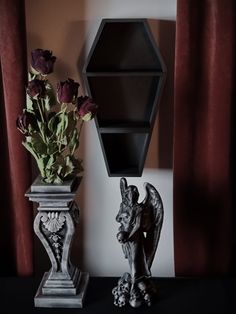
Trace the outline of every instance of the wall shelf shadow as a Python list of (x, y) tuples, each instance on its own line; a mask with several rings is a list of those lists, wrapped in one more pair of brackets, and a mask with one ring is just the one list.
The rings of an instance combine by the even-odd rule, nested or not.
[(85, 64), (83, 72), (88, 93), (94, 100), (98, 104), (99, 108), (95, 121), (104, 158), (107, 170), (109, 176), (141, 176), (142, 174), (151, 135), (157, 112), (158, 106), (166, 75), (166, 68), (159, 50), (152, 36), (148, 23), (146, 19), (103, 19), (101, 23)]

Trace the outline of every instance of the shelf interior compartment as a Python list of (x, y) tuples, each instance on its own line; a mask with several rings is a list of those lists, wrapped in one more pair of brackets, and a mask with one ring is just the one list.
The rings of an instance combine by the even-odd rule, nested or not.
[(124, 133), (120, 134), (116, 133), (112, 134), (106, 133), (100, 134), (101, 138), (104, 156), (106, 161), (106, 165), (108, 169), (108, 173), (112, 176), (134, 176), (141, 175), (142, 168), (145, 156), (144, 155), (145, 150), (148, 137), (148, 133)]
[(96, 71), (109, 71), (132, 70), (143, 70), (160, 71), (162, 70), (162, 66), (156, 50), (151, 39), (151, 34), (142, 21), (131, 22), (127, 21), (119, 22), (121, 21), (113, 22), (106, 22), (103, 27), (95, 46), (93, 52), (86, 70), (91, 72)]
[(108, 125), (112, 120), (114, 124), (126, 125), (130, 123), (137, 124), (149, 125), (152, 112), (155, 107), (156, 96), (160, 80), (160, 76), (116, 76), (108, 77), (89, 77), (88, 81), (90, 88), (91, 94), (94, 100), (99, 107), (98, 113), (96, 118), (99, 128)]

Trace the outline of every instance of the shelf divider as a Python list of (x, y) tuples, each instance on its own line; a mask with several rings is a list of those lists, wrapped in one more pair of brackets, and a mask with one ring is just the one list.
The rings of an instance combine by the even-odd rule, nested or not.
[(104, 77), (121, 76), (162, 76), (163, 74), (163, 72), (159, 71), (155, 71), (151, 70), (141, 71), (143, 70), (135, 71), (129, 70), (127, 71), (102, 71), (86, 72), (87, 77), (99, 77), (106, 76)]

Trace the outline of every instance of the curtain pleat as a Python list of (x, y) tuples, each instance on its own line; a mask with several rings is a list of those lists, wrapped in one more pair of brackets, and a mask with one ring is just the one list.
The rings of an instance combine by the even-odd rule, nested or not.
[(233, 180), (232, 155), (233, 134), (235, 119), (232, 115), (233, 106), (235, 106), (235, 66), (236, 52), (235, 48), (236, 10), (236, 1), (206, 0), (198, 1), (178, 0), (177, 5), (176, 34), (174, 125), (174, 230), (175, 264), (176, 276), (183, 276), (228, 274), (232, 272), (232, 263), (234, 247), (234, 237), (235, 219), (232, 200), (232, 184)]
[(26, 39), (25, 22), (24, 1), (20, 0), (0, 0), (0, 58), (1, 70), (0, 93), (0, 145), (1, 149), (0, 160), (0, 174), (1, 178), (0, 199), (0, 236), (1, 264), (0, 271), (2, 275), (31, 275), (33, 271), (33, 231), (32, 224), (33, 214), (31, 206), (29, 202), (24, 195), (31, 182), (30, 162), (29, 157), (21, 143), (23, 139), (20, 133), (16, 128), (16, 117), (21, 113), (25, 103), (25, 88), (27, 80), (27, 68)]

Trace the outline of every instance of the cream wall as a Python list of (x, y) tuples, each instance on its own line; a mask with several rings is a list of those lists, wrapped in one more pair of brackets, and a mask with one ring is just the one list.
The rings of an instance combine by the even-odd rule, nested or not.
[[(158, 42), (167, 65), (168, 77), (164, 95), (160, 106), (159, 121), (155, 125), (142, 177), (127, 178), (129, 184), (134, 184), (138, 186), (140, 193), (140, 201), (144, 198), (143, 182), (149, 182), (156, 186), (163, 198), (165, 214), (163, 227), (160, 242), (152, 270), (153, 276), (174, 276), (173, 237), (173, 185), (171, 164), (172, 156), (172, 132), (173, 78), (174, 34), (174, 22), (176, 15), (176, 0), (39, 0), (26, 0), (26, 11), (28, 46), (28, 53), (35, 48), (51, 49), (57, 57), (55, 72), (51, 77), (52, 83), (70, 77), (78, 81), (82, 84), (81, 92), (83, 92), (83, 81), (81, 73), (84, 62), (93, 41), (102, 18), (128, 18), (137, 17), (148, 18), (152, 30)], [(78, 198), (78, 202), (81, 208), (81, 218), (73, 248), (73, 258), (75, 263), (92, 275), (101, 276), (118, 276), (128, 269), (128, 264), (123, 255), (120, 244), (116, 240), (118, 225), (114, 220), (120, 205), (119, 178), (112, 178), (108, 177), (94, 122), (87, 123), (83, 131), (79, 155), (83, 158), (85, 171)], [(38, 272), (46, 271), (49, 266), (47, 257), (37, 239), (36, 240), (35, 264)], [(104, 96), (107, 90), (104, 85)]]

